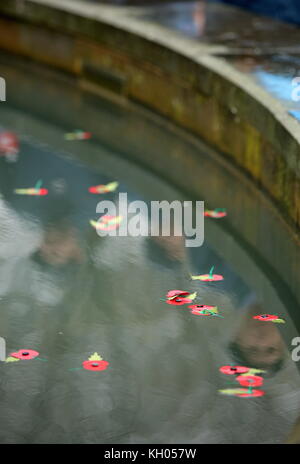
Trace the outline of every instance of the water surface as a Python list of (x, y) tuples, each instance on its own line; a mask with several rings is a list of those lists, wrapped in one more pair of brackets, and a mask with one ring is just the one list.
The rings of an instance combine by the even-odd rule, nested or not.
[[(242, 239), (232, 233), (232, 198), (241, 196), (252, 220), (252, 227), (266, 231), (275, 220), (263, 202), (205, 152), (198, 151), (182, 138), (128, 109), (78, 90), (67, 77), (57, 77), (48, 72), (9, 63), (3, 58), (1, 73), (7, 80), (9, 88), (8, 101), (0, 106), (0, 126), (15, 131), (21, 140), (20, 158), (16, 164), (8, 164), (1, 158), (0, 181), (0, 335), (6, 339), (8, 354), (24, 348), (38, 351), (41, 359), (0, 364), (0, 443), (280, 443), (285, 440), (300, 411), (299, 373), (289, 354), (291, 334), (298, 333), (294, 290), (262, 265), (259, 259), (244, 248)], [(205, 224), (205, 244), (199, 248), (185, 248), (181, 237), (99, 237), (88, 222), (96, 217), (97, 198), (88, 192), (89, 186), (117, 180), (120, 184), (119, 191), (128, 193), (128, 200), (188, 200), (187, 195), (129, 158), (131, 154), (142, 157), (160, 151), (162, 163), (172, 170), (166, 154), (172, 157), (181, 152), (194, 153), (203, 167), (203, 199), (211, 207), (227, 207), (228, 217), (218, 222), (208, 219)], [(224, 376), (219, 371), (220, 366), (238, 363), (265, 369), (264, 397), (244, 399), (219, 395), (218, 389), (236, 386), (232, 376)], [(186, 307), (169, 306), (162, 300), (171, 289), (198, 291), (199, 304), (217, 305), (223, 318), (193, 316)], [(24, 197), (13, 194), (15, 188), (34, 186), (39, 178), (50, 192), (47, 197)], [(79, 368), (96, 351), (110, 364), (105, 372), (91, 372)], [(223, 282), (208, 284), (191, 281), (189, 275), (207, 273), (212, 265), (226, 278)], [(252, 317), (258, 312), (278, 313), (287, 320), (286, 326), (254, 321)], [(65, 142), (64, 134), (77, 128), (91, 131), (94, 137), (87, 141)], [(105, 199), (118, 200), (116, 192), (105, 195)], [(223, 183), (228, 186), (223, 192), (217, 187)]]

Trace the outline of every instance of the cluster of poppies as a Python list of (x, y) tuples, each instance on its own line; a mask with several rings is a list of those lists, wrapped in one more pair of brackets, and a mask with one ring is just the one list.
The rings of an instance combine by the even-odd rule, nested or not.
[[(166, 296), (166, 302), (171, 305), (175, 305), (178, 306), (191, 303), (197, 297), (197, 292), (191, 294), (190, 292), (179, 290), (170, 290)], [(195, 315), (204, 316), (219, 316), (217, 306), (202, 305), (198, 304), (194, 304), (187, 307), (192, 310), (190, 312)], [(213, 274), (214, 266), (210, 269), (209, 274), (199, 275), (195, 276), (191, 275), (191, 280), (198, 280), (206, 282), (211, 282), (220, 281), (224, 279), (223, 275)]]
[[(123, 218), (122, 216), (102, 215), (98, 221), (92, 220), (91, 219), (90, 224), (97, 230), (108, 231), (115, 230), (120, 227), (120, 223), (122, 222)], [(42, 182), (40, 179), (34, 187), (28, 188), (15, 189), (13, 193), (20, 195), (43, 196), (48, 195), (48, 189), (41, 188)], [(100, 194), (112, 192), (118, 187), (118, 182), (112, 182), (106, 185), (102, 185), (94, 186), (89, 188), (90, 193), (96, 194)]]
[[(193, 293), (192, 294), (186, 291), (176, 290), (172, 290), (167, 293), (166, 298), (166, 303), (170, 305), (176, 306), (180, 306), (192, 303), (197, 296), (197, 292)], [(216, 306), (212, 306), (196, 304), (192, 304), (187, 307), (191, 310), (190, 312), (195, 315), (200, 316), (218, 316), (218, 309)]]
[(263, 373), (264, 371), (259, 369), (255, 369), (243, 366), (223, 366), (219, 369), (222, 374), (235, 376), (235, 381), (237, 381), (241, 387), (249, 387), (247, 388), (235, 388), (225, 389), (219, 390), (220, 393), (225, 395), (234, 396), (244, 398), (261, 397), (266, 393), (262, 390), (253, 387), (261, 387), (263, 384), (263, 377), (255, 374)]

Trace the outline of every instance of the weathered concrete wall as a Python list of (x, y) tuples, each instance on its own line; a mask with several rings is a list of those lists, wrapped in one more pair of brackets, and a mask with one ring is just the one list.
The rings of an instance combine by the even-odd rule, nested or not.
[(77, 75), (80, 83), (93, 82), (141, 103), (169, 118), (181, 126), (200, 136), (246, 172), (276, 203), (287, 223), (296, 228), (300, 226), (300, 138), (298, 122), (292, 119), (279, 104), (222, 60), (213, 56), (213, 47), (202, 45), (188, 39), (178, 37), (175, 33), (118, 15), (112, 7), (88, 5), (83, 2), (48, 0), (34, 0), (28, 1), (8, 0), (0, 5), (0, 48), (25, 56)]

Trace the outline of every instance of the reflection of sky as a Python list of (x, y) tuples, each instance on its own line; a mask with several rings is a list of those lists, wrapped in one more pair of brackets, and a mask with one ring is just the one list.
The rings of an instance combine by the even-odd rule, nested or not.
[(292, 110), (288, 112), (290, 113), (289, 114), (296, 118), (296, 119), (300, 121), (300, 110)]
[(172, 8), (167, 16), (163, 10), (161, 14), (164, 14), (164, 22), (167, 26), (181, 31), (190, 35), (197, 35), (197, 25), (193, 22), (192, 15), (194, 6), (183, 4), (179, 3), (179, 4), (172, 5)]
[(272, 74), (260, 69), (254, 72), (254, 75), (258, 81), (261, 86), (274, 96), (281, 100), (290, 101), (292, 102), (291, 94), (294, 87), (292, 85), (292, 78), (285, 76)]
[(255, 77), (259, 84), (273, 96), (280, 100), (287, 108), (289, 110), (288, 113), (299, 121), (300, 121), (300, 102), (296, 102), (292, 100), (292, 93), (295, 88), (292, 84), (293, 77), (289, 76), (277, 75), (266, 72), (265, 70), (260, 69), (253, 72), (254, 77)]

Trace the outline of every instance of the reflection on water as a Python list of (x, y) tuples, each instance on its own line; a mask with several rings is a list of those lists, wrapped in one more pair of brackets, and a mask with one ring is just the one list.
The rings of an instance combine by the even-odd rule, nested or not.
[(285, 347), (279, 331), (275, 324), (271, 323), (262, 323), (258, 320), (254, 320), (253, 317), (265, 313), (264, 308), (261, 304), (251, 302), (244, 310), (243, 319), (240, 326), (232, 339), (231, 346), (232, 352), (236, 359), (237, 364), (249, 366), (249, 367), (269, 370), (275, 372), (281, 368), (285, 355)]
[(298, 99), (298, 91), (293, 84), (293, 79), (298, 76), (299, 72), (300, 61), (297, 57), (289, 55), (279, 55), (281, 54), (270, 57), (260, 57), (240, 56), (228, 59), (238, 70), (250, 76), (262, 87), (269, 93), (281, 102), (285, 107), (289, 109), (289, 113), (297, 118), (299, 110), (299, 101), (296, 101), (292, 98), (294, 93)]
[[(255, 15), (246, 10), (234, 7), (230, 5), (243, 5), (243, 1), (223, 0), (228, 5), (222, 5), (222, 2), (200, 0), (195, 2), (173, 2), (162, 5), (145, 8), (142, 15), (143, 19), (157, 22), (169, 28), (177, 30), (187, 35), (209, 44), (227, 46), (227, 51), (224, 57), (239, 70), (251, 77), (261, 87), (284, 104), (290, 110), (290, 114), (299, 119), (299, 104), (292, 101), (292, 79), (299, 75), (299, 29), (293, 25), (276, 21), (267, 17)], [(268, 6), (263, 2), (247, 2), (247, 9), (253, 7), (253, 11), (261, 11), (269, 14), (271, 10), (277, 18), (291, 19), (291, 13), (294, 6), (290, 4), (284, 8), (274, 5), (272, 0)], [(298, 22), (295, 15), (293, 21)], [(287, 2), (277, 0), (283, 4)], [(281, 13), (276, 15), (275, 10)]]
[[(41, 119), (32, 120), (32, 134), (21, 130), (32, 114), (7, 106), (1, 106), (0, 124), (10, 121), (18, 127), (21, 140), (20, 160), (13, 165), (0, 158), (0, 294), (1, 300), (0, 335), (6, 338), (8, 354), (23, 348), (37, 350), (44, 361), (37, 359), (1, 364), (0, 391), (0, 442), (8, 443), (277, 443), (285, 440), (300, 412), (299, 376), (278, 327), (273, 323), (253, 321), (253, 314), (279, 311), (279, 307), (266, 307), (248, 283), (247, 268), (239, 276), (229, 259), (224, 259), (223, 252), (233, 242), (221, 230), (217, 231), (219, 249), (207, 238), (200, 249), (187, 249), (181, 237), (99, 237), (88, 222), (94, 217), (98, 197), (87, 192), (90, 186), (117, 180), (120, 184), (119, 191), (128, 192), (129, 200), (142, 199), (149, 202), (148, 184), (154, 199), (170, 199), (183, 198), (180, 193), (149, 173), (130, 164), (120, 173), (117, 153), (104, 154), (106, 149), (98, 140), (68, 144), (68, 153), (58, 149), (55, 137), (45, 144), (42, 140), (50, 133), (63, 140), (64, 129), (56, 128)], [(219, 373), (220, 366), (237, 363), (264, 368), (264, 397), (247, 399), (220, 396), (217, 390), (231, 386), (231, 380)], [(162, 300), (171, 289), (198, 291), (198, 303), (217, 306), (224, 318), (193, 316), (186, 307), (168, 305)], [(50, 194), (45, 197), (29, 197), (14, 195), (13, 189), (35, 185), (40, 178)], [(96, 351), (111, 365), (104, 372), (92, 372), (79, 368)], [(225, 280), (211, 284), (191, 281), (189, 275), (207, 273), (213, 264)], [(110, 118), (115, 108), (99, 100), (97, 111), (100, 118)], [(110, 192), (104, 198), (117, 201), (117, 192)], [(84, 155), (79, 160), (75, 154), (79, 143)], [(86, 162), (95, 153), (94, 168)], [(45, 99), (50, 81), (42, 85)], [(139, 189), (132, 184), (132, 172), (138, 181)], [(55, 99), (52, 82), (51, 99)], [(32, 97), (22, 95), (23, 102)], [(25, 79), (20, 70), (20, 79)]]

